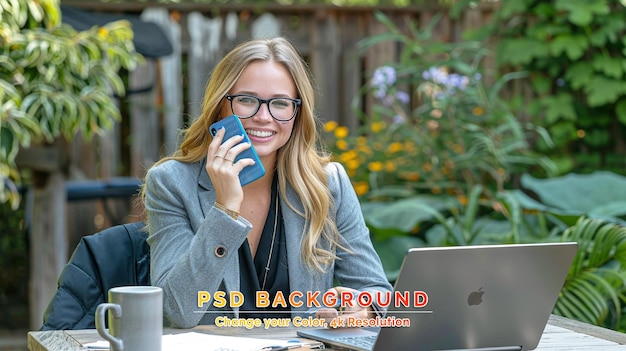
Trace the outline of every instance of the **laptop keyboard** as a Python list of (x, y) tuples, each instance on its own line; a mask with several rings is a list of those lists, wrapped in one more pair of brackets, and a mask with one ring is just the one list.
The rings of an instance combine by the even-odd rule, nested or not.
[(355, 336), (351, 337), (351, 336), (340, 337), (336, 338), (337, 341), (348, 344), (368, 349), (373, 349), (374, 344), (376, 340), (376, 335), (372, 335), (370, 336)]

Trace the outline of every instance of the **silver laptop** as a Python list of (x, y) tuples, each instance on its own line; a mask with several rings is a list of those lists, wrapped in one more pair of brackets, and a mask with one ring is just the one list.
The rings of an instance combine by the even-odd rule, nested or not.
[(299, 329), (298, 336), (318, 340), (334, 347), (362, 351), (465, 350), (531, 350), (536, 348), (555, 304), (577, 250), (577, 243), (571, 242), (553, 243), (414, 248), (409, 250), (404, 259), (392, 296), (399, 293), (421, 291), (427, 294), (429, 301), (422, 307), (415, 307), (416, 303), (399, 302), (396, 308), (392, 302), (384, 319), (405, 322), (408, 327), (386, 327), (379, 321), (374, 328)]

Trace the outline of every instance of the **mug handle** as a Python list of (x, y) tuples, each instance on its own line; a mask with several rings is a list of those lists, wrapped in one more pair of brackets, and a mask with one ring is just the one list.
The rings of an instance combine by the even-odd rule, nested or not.
[(97, 308), (95, 314), (95, 322), (96, 328), (100, 336), (101, 336), (106, 340), (110, 342), (112, 351), (123, 351), (123, 344), (122, 340), (116, 338), (110, 334), (108, 332), (105, 328), (105, 315), (107, 310), (110, 309), (114, 318), (121, 318), (122, 314), (121, 306), (117, 304), (109, 303), (101, 303)]

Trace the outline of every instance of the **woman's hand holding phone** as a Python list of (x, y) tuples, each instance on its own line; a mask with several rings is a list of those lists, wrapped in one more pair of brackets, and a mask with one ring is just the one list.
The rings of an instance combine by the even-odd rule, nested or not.
[(265, 173), (265, 169), (251, 143), (242, 124), (236, 115), (231, 115), (214, 123), (209, 127), (209, 131), (214, 138), (210, 144), (207, 156), (207, 170), (216, 190), (216, 201), (230, 210), (239, 211), (243, 197), (243, 186), (262, 177)]
[(240, 159), (234, 162), (235, 158), (243, 151), (251, 146), (249, 143), (240, 143), (244, 139), (243, 135), (235, 135), (224, 141), (225, 127), (217, 130), (212, 141), (209, 146), (207, 154), (206, 169), (215, 189), (216, 195), (216, 201), (231, 210), (239, 212), (243, 198), (243, 190), (239, 178), (239, 173), (246, 167), (254, 164), (256, 162), (249, 158)]

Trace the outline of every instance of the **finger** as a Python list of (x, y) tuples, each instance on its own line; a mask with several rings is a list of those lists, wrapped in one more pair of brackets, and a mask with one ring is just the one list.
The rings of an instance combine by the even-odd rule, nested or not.
[[(213, 138), (209, 146), (209, 151), (212, 151), (211, 154), (214, 155), (218, 154), (222, 156), (231, 148), (235, 145), (242, 141), (244, 137), (243, 135), (236, 135), (224, 140), (224, 137), (226, 132), (225, 128), (221, 127), (217, 132)], [(217, 151), (221, 150), (222, 152)]]
[(235, 135), (228, 139), (224, 140), (220, 146), (220, 148), (230, 149), (231, 148), (240, 143), (243, 139), (244, 138), (243, 135)]
[(255, 164), (255, 160), (248, 158), (243, 158), (245, 159), (241, 159), (231, 165), (234, 167), (232, 167), (236, 174), (239, 175), (239, 174), (245, 167), (250, 166)]
[(240, 154), (247, 149), (251, 147), (250, 143), (245, 142), (247, 143), (240, 143), (234, 146), (227, 150), (224, 156), (225, 159), (234, 160), (238, 157), (239, 153)]
[(230, 159), (225, 156), (217, 155), (215, 155), (212, 160), (211, 164), (217, 168), (220, 168), (224, 166), (228, 166), (229, 167), (233, 165), (234, 160)]
[(224, 134), (225, 134), (225, 128), (220, 128), (209, 145), (207, 156), (209, 158), (213, 158), (216, 154), (218, 149), (222, 143)]
[(216, 151), (216, 155), (219, 155), (226, 159), (234, 160), (240, 152), (245, 149), (250, 147), (249, 143), (241, 143), (243, 136), (239, 135), (240, 136), (235, 136), (228, 139), (221, 144)]

